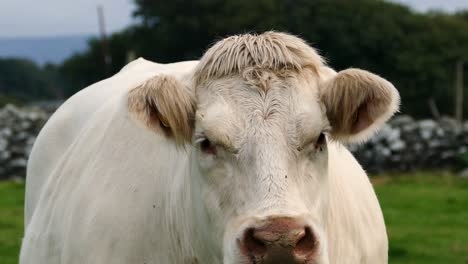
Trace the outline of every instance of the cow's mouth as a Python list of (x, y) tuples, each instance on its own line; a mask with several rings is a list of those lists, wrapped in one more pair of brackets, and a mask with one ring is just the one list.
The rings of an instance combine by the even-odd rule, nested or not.
[(254, 256), (252, 255), (248, 256), (248, 263), (251, 264), (311, 264), (315, 263), (313, 260), (313, 256), (308, 254), (306, 255), (297, 255), (290, 253), (292, 252), (291, 248), (278, 247), (273, 249), (270, 249), (268, 253), (262, 256)]

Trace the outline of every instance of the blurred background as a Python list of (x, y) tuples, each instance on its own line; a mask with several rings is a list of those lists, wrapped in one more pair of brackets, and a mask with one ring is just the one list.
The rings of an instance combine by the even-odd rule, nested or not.
[(23, 213), (25, 168), (28, 155), (37, 134), (50, 115), (67, 98), (88, 85), (117, 73), (127, 63), (139, 57), (162, 63), (198, 59), (211, 44), (228, 35), (271, 30), (290, 32), (304, 38), (326, 58), (329, 65), (338, 70), (354, 67), (370, 70), (393, 82), (402, 96), (402, 110), (374, 139), (362, 146), (349, 146), (371, 177), (385, 215), (390, 241), (390, 263), (468, 263), (468, 121), (464, 121), (468, 114), (468, 0), (224, 0), (161, 1), (157, 0), (86, 0), (74, 1), (46, 0), (42, 1), (22, 0), (9, 1), (0, 0), (0, 263), (16, 263), (23, 230)]

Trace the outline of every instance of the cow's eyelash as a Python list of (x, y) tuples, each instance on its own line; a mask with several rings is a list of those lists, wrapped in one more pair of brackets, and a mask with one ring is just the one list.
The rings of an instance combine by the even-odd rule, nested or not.
[(200, 131), (201, 132), (195, 133), (194, 139), (194, 143), (197, 145), (204, 141), (205, 140), (210, 140), (212, 143), (212, 140), (211, 139), (207, 137), (205, 133)]
[(194, 140), (194, 142), (197, 146), (198, 145), (202, 142), (207, 139), (207, 137), (203, 135), (197, 135)]

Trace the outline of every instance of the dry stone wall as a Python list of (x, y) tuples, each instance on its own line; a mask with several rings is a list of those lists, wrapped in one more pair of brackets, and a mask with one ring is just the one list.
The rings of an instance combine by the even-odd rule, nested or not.
[(380, 130), (378, 134), (365, 144), (360, 146), (351, 146), (349, 147), (356, 157), (367, 171), (372, 172), (376, 172), (393, 171), (397, 172), (424, 169), (451, 169), (458, 170), (468, 167), (468, 121), (461, 124), (450, 118), (444, 117), (437, 121), (431, 120), (415, 120), (409, 116), (401, 115), (394, 118)]
[[(359, 146), (348, 146), (366, 170), (372, 173), (386, 172), (391, 171), (395, 172), (425, 169), (452, 169), (461, 170), (468, 167), (468, 122), (460, 124), (449, 118), (443, 118), (437, 121), (431, 120), (415, 120), (408, 116), (401, 115), (394, 118), (382, 128), (380, 132), (367, 143)], [(21, 179), (25, 177), (27, 159), (35, 139), (40, 130), (58, 104), (40, 104), (39, 107), (18, 108), (12, 105), (7, 105), (0, 109), (0, 179), (13, 178)]]
[(0, 179), (13, 178), (24, 178), (26, 169), (27, 159), (35, 139), (39, 131), (46, 121), (49, 115), (41, 109), (35, 108), (18, 108), (12, 105), (7, 105), (0, 109)]

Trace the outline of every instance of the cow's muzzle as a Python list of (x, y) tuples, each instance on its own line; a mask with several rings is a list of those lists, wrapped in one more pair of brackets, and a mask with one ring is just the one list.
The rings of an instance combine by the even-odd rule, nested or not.
[(318, 244), (316, 237), (313, 232), (311, 227), (305, 224), (304, 220), (288, 217), (270, 217), (247, 228), (238, 242), (241, 252), (247, 263), (270, 264), (279, 263), (290, 264), (307, 263), (312, 263)]

